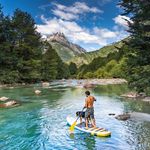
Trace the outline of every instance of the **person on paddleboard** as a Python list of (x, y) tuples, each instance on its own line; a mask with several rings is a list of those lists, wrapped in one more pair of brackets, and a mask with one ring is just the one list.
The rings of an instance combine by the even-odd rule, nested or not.
[(96, 124), (94, 114), (94, 101), (96, 101), (95, 97), (91, 96), (89, 91), (86, 91), (85, 94), (86, 95), (85, 104), (84, 108), (86, 108), (85, 115), (85, 120), (86, 124), (85, 122), (85, 128), (88, 129), (88, 117), (90, 117), (91, 121), (93, 127), (96, 127)]

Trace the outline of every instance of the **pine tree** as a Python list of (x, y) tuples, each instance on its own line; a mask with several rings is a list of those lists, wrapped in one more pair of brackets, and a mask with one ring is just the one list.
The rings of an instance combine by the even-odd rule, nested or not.
[(131, 39), (128, 44), (129, 46), (130, 52), (129, 50), (128, 69), (128, 76), (129, 84), (133, 87), (137, 87), (135, 88), (139, 91), (137, 92), (141, 92), (145, 91), (150, 88), (150, 75), (149, 77), (150, 71), (150, 1), (146, 0), (122, 0), (120, 3), (121, 7), (124, 9), (124, 13), (125, 15), (129, 15), (131, 18), (132, 22), (129, 22), (129, 31), (131, 35)]
[(26, 12), (20, 11), (22, 10), (16, 9), (12, 18), (12, 24), (14, 31), (14, 48), (17, 54), (18, 62), (17, 66), (18, 70), (20, 73), (20, 80), (24, 82), (34, 82), (38, 80), (40, 80), (40, 74), (39, 69), (41, 62), (42, 51), (41, 47), (42, 45), (41, 41), (40, 37), (41, 38), (40, 34), (36, 31), (36, 28), (35, 23), (31, 15)]
[(58, 69), (57, 71), (57, 69), (58, 61), (57, 63), (58, 56), (54, 49), (52, 48), (50, 44), (46, 43), (46, 47), (47, 47), (46, 51), (43, 55), (42, 58), (42, 62), (41, 69), (42, 67), (41, 71), (42, 75), (42, 80), (49, 81), (53, 79), (56, 79)]
[(30, 14), (29, 14), (18, 9), (15, 10), (14, 14), (11, 18), (7, 16), (4, 16), (3, 11), (2, 13), (2, 9), (0, 6), (0, 83), (13, 83), (24, 82), (28, 83), (35, 82), (42, 79), (48, 81), (54, 79), (59, 79), (66, 78), (70, 75), (69, 74), (68, 66), (62, 62), (62, 61), (56, 52), (51, 46), (48, 42), (45, 42), (41, 40), (41, 36), (40, 35), (36, 30), (36, 26), (34, 21)]
[(71, 75), (75, 75), (77, 72), (77, 67), (75, 63), (71, 62), (69, 66), (70, 73)]
[(51, 81), (49, 80), (57, 79), (68, 78), (69, 74), (68, 66), (62, 62), (62, 61), (55, 50), (52, 47), (48, 42), (45, 42), (45, 48), (46, 52), (43, 54), (42, 59), (42, 63), (41, 67), (42, 69), (41, 71), (42, 75), (42, 79), (46, 81)]
[(16, 59), (17, 59), (14, 51), (13, 44), (13, 34), (14, 36), (13, 28), (11, 23), (11, 19), (7, 16), (5, 17), (2, 11), (2, 8), (0, 8), (0, 82), (5, 83), (9, 83), (18, 82), (19, 78), (19, 76), (18, 72), (16, 68)]

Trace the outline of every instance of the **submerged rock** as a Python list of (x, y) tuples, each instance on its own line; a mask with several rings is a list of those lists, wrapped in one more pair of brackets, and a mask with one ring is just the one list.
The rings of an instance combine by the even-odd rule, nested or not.
[(134, 120), (141, 121), (145, 121), (150, 122), (150, 114), (146, 113), (137, 112), (133, 112), (129, 114), (131, 114), (131, 119)]
[(20, 103), (15, 100), (11, 100), (2, 104), (0, 104), (0, 108), (4, 108), (15, 107), (21, 105)]
[(116, 119), (125, 121), (126, 120), (131, 119), (129, 120), (140, 121), (146, 121), (150, 122), (150, 114), (146, 113), (138, 112), (129, 112), (131, 113), (126, 113), (115, 116)]
[(123, 120), (124, 121), (130, 118), (132, 116), (130, 114), (126, 113), (125, 114), (117, 115), (115, 118), (119, 120)]

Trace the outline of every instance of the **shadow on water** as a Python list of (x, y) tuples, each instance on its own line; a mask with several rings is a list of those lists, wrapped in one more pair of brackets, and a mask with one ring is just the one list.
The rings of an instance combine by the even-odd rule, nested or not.
[(71, 136), (73, 137), (69, 137), (74, 141), (75, 148), (77, 149), (81, 149), (81, 144), (83, 149), (94, 150), (96, 147), (96, 142), (95, 137), (90, 135), (86, 133), (75, 133), (75, 134)]
[(94, 93), (100, 95), (98, 94), (110, 96), (115, 96), (116, 95), (117, 96), (125, 93), (129, 91), (128, 86), (127, 88), (127, 84), (123, 84), (119, 85), (100, 85), (98, 86), (94, 89), (93, 90)]

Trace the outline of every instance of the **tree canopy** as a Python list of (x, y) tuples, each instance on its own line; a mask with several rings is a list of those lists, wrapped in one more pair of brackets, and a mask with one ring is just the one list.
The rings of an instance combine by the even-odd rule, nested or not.
[[(5, 17), (2, 11), (2, 9), (0, 6), (0, 83), (9, 83), (24, 82), (31, 83), (36, 82), (42, 80), (46, 80), (66, 78), (69, 76), (68, 66), (63, 63), (58, 55), (54, 49), (52, 49), (51, 45), (46, 42), (47, 41), (42, 41), (41, 36), (37, 31), (36, 29), (36, 25), (31, 15), (18, 9), (15, 10), (13, 15), (12, 17), (6, 16)], [(44, 52), (45, 50), (45, 46), (46, 48), (46, 52)]]

